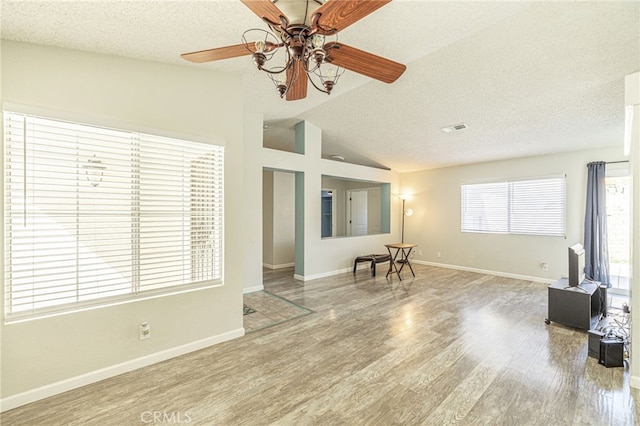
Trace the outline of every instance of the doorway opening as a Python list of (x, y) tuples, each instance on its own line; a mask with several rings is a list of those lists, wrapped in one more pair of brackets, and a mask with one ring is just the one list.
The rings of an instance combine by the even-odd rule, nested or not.
[(295, 177), (294, 173), (275, 170), (264, 169), (263, 174), (263, 267), (273, 270), (291, 268), (295, 265)]
[(334, 201), (334, 190), (330, 189), (323, 189), (321, 192), (321, 238), (327, 238), (335, 236), (335, 214), (336, 204)]
[(610, 280), (612, 287), (609, 291), (615, 294), (630, 295), (631, 258), (630, 237), (631, 236), (630, 193), (631, 180), (628, 171), (621, 173), (613, 173), (605, 178), (606, 196), (607, 230), (608, 247)]

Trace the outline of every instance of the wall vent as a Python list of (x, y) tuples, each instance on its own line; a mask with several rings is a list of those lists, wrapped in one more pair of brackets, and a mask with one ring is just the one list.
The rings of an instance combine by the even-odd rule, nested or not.
[(442, 128), (441, 130), (447, 133), (457, 131), (459, 131), (467, 128), (467, 125), (463, 123), (459, 124), (453, 125), (446, 127)]

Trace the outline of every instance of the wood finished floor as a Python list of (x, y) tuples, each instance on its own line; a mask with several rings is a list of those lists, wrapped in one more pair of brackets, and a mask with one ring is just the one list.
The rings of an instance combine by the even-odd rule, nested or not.
[(313, 312), (251, 333), (241, 338), (78, 389), (3, 413), (1, 425), (140, 425), (153, 423), (152, 411), (161, 413), (155, 424), (179, 423), (197, 425), (370, 425), (413, 424), (436, 425), (635, 425), (640, 417), (640, 391), (630, 389), (627, 368), (605, 368), (587, 355), (587, 333), (555, 324), (545, 325), (548, 292), (544, 284), (439, 268), (415, 265), (416, 279), (404, 273), (405, 280), (386, 279), (383, 273), (372, 279), (367, 269), (303, 283), (289, 278), (291, 271), (279, 271), (265, 275), (265, 289)]

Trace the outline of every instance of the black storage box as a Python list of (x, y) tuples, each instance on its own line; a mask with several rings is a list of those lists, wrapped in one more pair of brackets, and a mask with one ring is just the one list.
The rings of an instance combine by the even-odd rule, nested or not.
[(600, 342), (600, 348), (599, 363), (604, 365), (606, 368), (613, 367), (621, 367), (625, 364), (623, 362), (624, 346), (624, 342), (620, 340), (614, 339), (601, 339)]

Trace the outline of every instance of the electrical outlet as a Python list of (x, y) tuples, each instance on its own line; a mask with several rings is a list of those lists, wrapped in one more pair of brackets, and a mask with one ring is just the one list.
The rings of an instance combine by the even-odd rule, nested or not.
[(441, 253), (439, 250), (437, 253), (437, 258), (441, 258)]
[(548, 264), (544, 262), (543, 261), (540, 265), (542, 270), (544, 271), (548, 271)]
[(139, 329), (139, 339), (142, 340), (149, 339), (151, 336), (150, 331), (150, 325), (148, 322), (144, 322), (140, 324)]
[(422, 250), (418, 250), (418, 255), (421, 256), (423, 255), (423, 251)]

